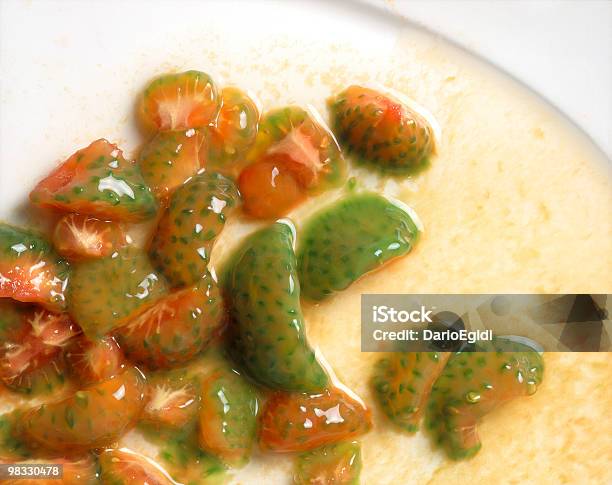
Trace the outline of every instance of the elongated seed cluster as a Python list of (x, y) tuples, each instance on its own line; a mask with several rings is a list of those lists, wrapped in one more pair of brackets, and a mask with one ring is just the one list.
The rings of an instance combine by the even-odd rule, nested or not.
[(330, 100), (330, 109), (332, 116), (332, 126), (342, 146), (347, 152), (356, 156), (357, 160), (385, 172), (400, 174), (408, 174), (417, 172), (426, 166), (434, 149), (434, 142), (432, 129), (428, 122), (418, 113), (387, 95), (359, 86), (351, 86)]
[(91, 260), (75, 265), (70, 286), (70, 311), (75, 320), (90, 338), (100, 337), (127, 323), (134, 317), (167, 293), (167, 282), (152, 266), (146, 253), (134, 247), (126, 247), (105, 258)]
[(171, 198), (169, 207), (162, 216), (151, 245), (150, 254), (152, 261), (168, 280), (173, 287), (184, 287), (195, 283), (205, 274), (212, 249), (217, 237), (224, 227), (228, 214), (237, 204), (239, 195), (233, 181), (219, 174), (206, 172), (195, 176), (175, 191)]
[(535, 393), (543, 378), (543, 363), (541, 355), (525, 345), (499, 340), (490, 344), (491, 352), (459, 352), (452, 355), (445, 368), (433, 387), (426, 415), (426, 425), (436, 442), (442, 445), (452, 459), (460, 459), (472, 457), (482, 447), (477, 432), (477, 425), (480, 418), (507, 401)]
[(300, 285), (297, 273), (297, 263), (293, 248), (292, 228), (284, 223), (276, 223), (249, 237), (241, 247), (235, 259), (227, 283), (233, 329), (233, 346), (235, 355), (252, 377), (263, 384), (273, 388), (285, 390), (310, 391), (323, 389), (327, 383), (327, 377), (306, 340), (303, 317), (300, 304)]
[(437, 352), (395, 352), (379, 360), (376, 366), (372, 380), (373, 387), (378, 401), (382, 409), (390, 420), (403, 430), (410, 432), (416, 432), (433, 384), (443, 370), (450, 354)]
[(394, 258), (404, 255), (411, 251), (417, 240), (419, 231), (408, 211), (379, 195), (368, 192), (347, 197), (315, 214), (306, 224), (301, 234), (298, 253), (300, 281), (304, 295), (313, 300), (320, 300), (346, 288), (365, 274), (383, 265)]

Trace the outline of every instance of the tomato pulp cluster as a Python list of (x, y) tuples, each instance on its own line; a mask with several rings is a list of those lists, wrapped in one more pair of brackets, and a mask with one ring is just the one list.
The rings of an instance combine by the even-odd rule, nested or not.
[[(295, 478), (296, 483), (357, 483), (361, 467), (359, 443), (353, 441), (372, 427), (370, 411), (361, 400), (334, 380), (305, 337), (301, 298), (319, 301), (340, 292), (362, 276), (411, 251), (419, 238), (420, 226), (413, 213), (397, 202), (346, 184), (349, 160), (394, 176), (415, 174), (428, 164), (435, 148), (432, 128), (425, 118), (391, 95), (354, 85), (329, 99), (331, 130), (316, 112), (291, 105), (260, 114), (258, 104), (245, 92), (232, 86), (218, 90), (210, 76), (199, 71), (159, 76), (144, 89), (138, 105), (138, 116), (149, 137), (135, 160), (128, 160), (117, 146), (102, 138), (75, 152), (32, 190), (29, 200), (53, 214), (57, 222), (49, 238), (40, 232), (0, 223), (0, 380), (9, 391), (22, 394), (28, 404), (0, 417), (0, 461), (25, 463), (43, 458), (64, 464), (63, 483), (205, 483), (224, 470), (245, 466), (256, 443), (266, 453), (296, 453)], [(375, 385), (384, 408), (413, 432), (431, 387), (449, 358), (437, 356), (410, 364), (424, 384), (404, 385), (401, 374), (404, 364), (381, 364)], [(269, 220), (266, 226), (245, 238), (218, 276), (208, 262), (228, 218)], [(297, 250), (295, 228), (289, 220), (276, 221), (311, 196), (344, 186), (345, 193), (338, 203), (320, 209), (304, 227)], [(161, 449), (156, 461), (120, 445), (122, 437), (135, 426)], [(134, 225), (146, 222), (151, 229), (143, 245), (131, 236)], [(394, 405), (403, 389), (418, 389), (400, 410)], [(542, 369), (528, 359), (533, 385), (539, 383)], [(525, 387), (515, 386), (515, 395), (526, 394)]]

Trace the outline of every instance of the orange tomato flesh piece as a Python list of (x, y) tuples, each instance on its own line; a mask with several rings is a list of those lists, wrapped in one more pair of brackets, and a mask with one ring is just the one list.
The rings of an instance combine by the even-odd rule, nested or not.
[(59, 349), (45, 346), (40, 340), (28, 335), (19, 343), (12, 342), (4, 344), (5, 348), (0, 354), (0, 379), (10, 385), (13, 381), (17, 380), (26, 373), (34, 371), (38, 369), (55, 357)]
[(46, 449), (55, 451), (74, 450), (86, 450), (109, 445), (121, 436), (134, 424), (141, 413), (144, 403), (145, 380), (142, 374), (136, 368), (129, 368), (123, 373), (81, 390), (66, 398), (55, 402), (43, 404), (26, 412), (22, 421), (22, 429), (25, 439)]
[(98, 340), (90, 340), (84, 336), (79, 336), (67, 349), (65, 355), (67, 361), (70, 365), (72, 372), (79, 380), (83, 384), (91, 384), (105, 380), (122, 372), (125, 366), (125, 360), (122, 352), (114, 338), (109, 336), (106, 336)]
[(265, 160), (272, 160), (283, 165), (292, 172), (302, 187), (306, 188), (316, 184), (319, 172), (323, 170), (324, 164), (321, 162), (319, 149), (314, 146), (312, 141), (312, 137), (305, 133), (303, 127), (299, 127), (293, 129), (281, 140), (268, 149), (263, 158)]
[(178, 429), (193, 421), (197, 415), (199, 407), (199, 398), (194, 386), (188, 383), (180, 383), (176, 384), (172, 382), (166, 383), (159, 382), (149, 386), (148, 399), (143, 412), (142, 420), (154, 425), (163, 425), (171, 428)]
[(219, 170), (225, 174), (236, 176), (245, 165), (245, 154), (253, 145), (257, 135), (259, 116), (259, 110), (255, 102), (245, 93), (239, 89), (232, 87), (227, 87), (222, 90), (221, 97), (221, 108), (214, 125), (209, 131), (209, 156), (208, 162), (213, 170)]
[(88, 146), (77, 151), (57, 167), (44, 179), (39, 182), (30, 194), (31, 202), (42, 207), (90, 215), (103, 219), (122, 220), (133, 222), (140, 222), (154, 217), (157, 211), (157, 204), (150, 190), (146, 185), (138, 167), (135, 162), (126, 160), (118, 147), (104, 139), (98, 139)]
[(203, 279), (196, 284), (181, 290), (176, 291), (162, 298), (126, 325), (117, 329), (116, 335), (127, 356), (133, 361), (151, 368), (164, 368), (188, 361), (205, 348), (213, 338), (222, 332), (225, 321), (222, 307), (219, 303), (221, 298), (216, 284), (210, 284), (211, 279)]
[(27, 382), (34, 372), (40, 369), (58, 357), (62, 350), (76, 335), (80, 333), (80, 329), (72, 322), (67, 314), (55, 314), (41, 309), (28, 311), (20, 327), (14, 329), (12, 334), (1, 343), (0, 352), (0, 380), (13, 387), (19, 387)]
[(10, 298), (24, 302), (38, 303), (53, 311), (62, 311), (66, 305), (66, 291), (70, 269), (67, 262), (60, 258), (47, 240), (35, 233), (6, 224), (0, 223), (0, 298)]
[(77, 260), (87, 258), (98, 258), (108, 256), (114, 251), (117, 246), (125, 242), (125, 235), (122, 226), (115, 222), (101, 220), (90, 216), (72, 213), (63, 217), (58, 221), (53, 234), (53, 242), (56, 249), (60, 254), (72, 260)]
[(81, 333), (80, 329), (71, 319), (67, 313), (58, 314), (39, 309), (34, 311), (28, 320), (31, 327), (31, 334), (40, 340), (45, 346), (62, 347), (66, 346), (72, 338)]
[(197, 71), (187, 71), (182, 73), (164, 75), (152, 81), (143, 93), (140, 109), (140, 114), (145, 124), (159, 131), (179, 130), (204, 127), (214, 122), (219, 109), (219, 103), (216, 88), (210, 77), (205, 73)]
[(154, 462), (145, 456), (125, 448), (119, 449), (107, 449), (101, 452), (98, 459), (100, 464), (102, 483), (117, 485), (172, 485), (176, 483), (170, 477), (167, 472)]
[[(24, 302), (40, 303), (53, 310), (61, 311), (64, 306), (63, 294), (66, 280), (62, 281), (54, 274), (54, 268), (42, 260), (28, 260), (24, 258), (17, 264), (12, 264), (0, 261), (0, 298), (7, 297)], [(54, 301), (59, 294), (63, 299), (59, 301)]]
[(238, 180), (239, 189), (243, 199), (243, 208), (246, 213), (254, 218), (269, 219), (280, 217), (286, 214), (306, 198), (305, 193), (293, 172), (288, 168), (285, 160), (276, 161), (271, 155), (264, 161), (255, 163), (247, 167), (242, 171)]
[(261, 449), (275, 452), (294, 452), (310, 450), (324, 445), (352, 439), (368, 431), (372, 426), (371, 413), (364, 404), (338, 389), (327, 389), (319, 394), (293, 393), (276, 392), (266, 404), (262, 413), (259, 440)]

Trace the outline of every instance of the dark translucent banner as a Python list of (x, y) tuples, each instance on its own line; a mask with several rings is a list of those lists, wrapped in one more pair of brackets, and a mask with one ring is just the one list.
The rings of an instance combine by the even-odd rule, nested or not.
[(498, 337), (506, 337), (529, 345), (541, 351), (586, 352), (610, 351), (610, 336), (612, 332), (612, 324), (610, 320), (610, 294), (565, 294), (561, 295), (521, 294), (490, 295), (364, 294), (361, 299), (362, 351), (434, 351), (476, 350), (485, 351), (492, 349), (491, 342)]

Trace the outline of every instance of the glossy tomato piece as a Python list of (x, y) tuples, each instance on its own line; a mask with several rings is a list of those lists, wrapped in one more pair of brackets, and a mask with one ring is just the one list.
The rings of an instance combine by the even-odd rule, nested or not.
[(125, 366), (125, 360), (122, 352), (114, 338), (109, 336), (104, 337), (98, 340), (90, 340), (84, 336), (79, 336), (66, 350), (65, 355), (70, 371), (78, 380), (82, 384), (88, 385), (105, 380), (122, 372)]
[(301, 454), (296, 458), (294, 477), (294, 484), (299, 485), (359, 485), (359, 479), (362, 466), (360, 446), (358, 442), (344, 442), (325, 446)]
[(285, 215), (292, 209), (301, 203), (306, 197), (306, 193), (298, 181), (294, 173), (282, 163), (277, 163), (271, 159), (247, 166), (242, 172), (238, 180), (238, 184), (243, 200), (243, 210), (252, 217), (259, 219), (274, 219)]
[(41, 304), (51, 310), (60, 311), (66, 307), (66, 290), (70, 273), (68, 263), (61, 258), (44, 238), (30, 231), (5, 224), (0, 222), (0, 298), (6, 297), (25, 302), (32, 302)]
[(271, 160), (286, 167), (295, 177), (302, 187), (307, 188), (317, 184), (319, 178), (319, 174), (323, 168), (323, 164), (320, 159), (319, 150), (314, 146), (311, 136), (307, 135), (303, 129), (294, 129), (278, 142), (270, 147), (262, 158), (262, 160)]
[(202, 386), (202, 404), (199, 420), (199, 444), (203, 450), (215, 456), (228, 465), (236, 467), (245, 465), (249, 460), (252, 447), (256, 437), (257, 419), (259, 412), (259, 400), (252, 385), (242, 376), (232, 369), (220, 369), (204, 379)]
[(140, 430), (145, 431), (147, 439), (159, 447), (159, 458), (160, 462), (178, 484), (208, 485), (226, 483), (225, 466), (214, 457), (200, 450), (198, 446), (193, 426), (189, 425), (180, 430), (172, 429), (161, 429), (157, 428)]
[(156, 272), (144, 251), (135, 247), (128, 246), (104, 258), (86, 260), (75, 265), (71, 280), (69, 311), (89, 339), (98, 339), (117, 328), (128, 323), (134, 318), (167, 294), (167, 284), (163, 276)]
[(171, 485), (176, 484), (169, 475), (161, 466), (151, 459), (126, 448), (119, 449), (107, 449), (102, 451), (98, 456), (102, 482), (107, 485)]
[[(516, 342), (508, 338), (498, 337), (490, 341), (482, 341), (477, 344), (480, 351), (466, 351), (452, 353), (443, 371), (434, 384), (428, 403), (425, 424), (436, 444), (442, 446), (450, 458), (456, 460), (470, 458), (477, 454), (482, 445), (478, 432), (478, 425), (483, 417), (512, 400), (521, 397), (532, 396), (541, 384), (544, 376), (544, 364), (542, 354), (525, 341)], [(516, 426), (520, 430), (520, 422)]]
[(194, 423), (198, 415), (200, 407), (200, 392), (195, 379), (178, 371), (169, 371), (148, 376), (147, 387), (147, 402), (144, 409), (141, 421), (155, 428), (162, 426), (172, 429), (180, 429)]
[(59, 478), (60, 472), (58, 468), (53, 467), (49, 468), (44, 467), (47, 474), (44, 478), (27, 478), (23, 477), (19, 478), (11, 479), (1, 482), (5, 485), (93, 485), (99, 484), (99, 478), (98, 467), (95, 459), (90, 454), (85, 456), (76, 458), (37, 458), (26, 461), (18, 462), (19, 465), (39, 465), (42, 463), (50, 465), (57, 465), (61, 466), (61, 478)]
[(140, 153), (139, 162), (144, 178), (157, 198), (163, 201), (169, 197), (173, 190), (182, 184), (205, 166), (207, 155), (207, 143), (205, 134), (200, 130), (191, 128), (186, 130), (162, 132), (157, 133), (153, 139), (144, 146)]
[(89, 258), (98, 258), (108, 256), (114, 252), (117, 248), (125, 244), (125, 234), (122, 225), (116, 222), (102, 220), (89, 216), (72, 213), (64, 216), (56, 224), (53, 235), (53, 244), (57, 251), (63, 256), (71, 260), (77, 260)]
[(123, 373), (78, 391), (69, 397), (55, 402), (43, 404), (30, 410), (24, 415), (22, 423), (23, 433), (29, 441), (49, 450), (85, 450), (109, 445), (117, 439), (136, 422), (144, 406), (145, 378), (136, 368), (129, 368)]
[(302, 187), (311, 192), (318, 192), (342, 183), (346, 174), (346, 165), (339, 148), (332, 134), (324, 124), (321, 117), (312, 109), (307, 111), (295, 105), (270, 111), (262, 117), (254, 146), (249, 152), (248, 157), (249, 162), (256, 162), (268, 159), (272, 157), (276, 163), (282, 163), (293, 172)]
[(214, 126), (209, 129), (208, 166), (220, 171), (228, 175), (237, 176), (242, 165), (239, 160), (253, 145), (257, 132), (259, 117), (259, 110), (255, 101), (246, 93), (236, 87), (225, 87), (221, 93), (221, 107)]
[(136, 362), (144, 364), (150, 368), (163, 368), (189, 361), (206, 347), (213, 338), (220, 333), (225, 322), (224, 308), (218, 286), (209, 273), (196, 284), (183, 290), (177, 290), (159, 301), (129, 323), (115, 331), (120, 344), (130, 359)]
[(260, 423), (260, 445), (262, 449), (274, 452), (288, 452), (305, 451), (329, 444), (352, 439), (368, 431), (371, 427), (371, 414), (364, 404), (338, 389), (327, 389), (318, 394), (276, 392), (264, 406)]
[(187, 130), (191, 128), (201, 128), (214, 122), (219, 109), (219, 101), (216, 87), (209, 75), (199, 71), (191, 70), (181, 73), (164, 75), (152, 81), (146, 88), (142, 96), (139, 107), (139, 113), (141, 120), (148, 130), (158, 131)]
[(61, 353), (54, 353), (53, 355), (41, 357), (39, 354), (32, 358), (37, 364), (31, 366), (28, 370), (8, 378), (2, 379), (2, 382), (9, 388), (14, 391), (33, 396), (39, 396), (43, 395), (48, 396), (56, 393), (67, 386), (70, 381), (65, 362)]
[(383, 172), (401, 175), (414, 174), (427, 166), (429, 159), (435, 152), (434, 131), (428, 120), (424, 116), (390, 93), (376, 91), (362, 86), (352, 85), (330, 100), (329, 105), (334, 131), (338, 136), (343, 148), (353, 155), (357, 162), (366, 164)]
[(72, 322), (67, 314), (55, 314), (45, 310), (18, 306), (7, 301), (0, 303), (0, 310), (5, 314), (0, 316), (0, 343), (0, 381), (12, 389), (27, 393), (52, 392), (65, 383), (65, 368), (62, 350), (80, 331)]
[(409, 432), (416, 432), (421, 418), (425, 410), (433, 385), (443, 371), (451, 354), (447, 352), (393, 352), (378, 361), (375, 367), (372, 379), (374, 394), (387, 417), (402, 430)]
[(85, 148), (77, 151), (40, 182), (30, 194), (30, 199), (35, 205), (94, 216), (104, 219), (119, 220), (134, 222), (142, 221), (154, 217), (157, 211), (157, 204), (150, 189), (145, 183), (138, 167), (134, 162), (126, 160), (117, 146), (104, 139), (98, 139)]
[(212, 249), (226, 222), (239, 200), (239, 193), (233, 181), (215, 172), (204, 172), (195, 176), (174, 192), (170, 199), (169, 206), (160, 219), (157, 229), (150, 246), (150, 256), (155, 265), (175, 288), (191, 286), (199, 281), (206, 273)]
[(54, 313), (38, 308), (34, 308), (28, 318), (28, 322), (31, 328), (31, 332), (32, 336), (40, 340), (45, 346), (63, 348), (76, 336), (81, 333), (80, 328), (75, 324), (67, 313)]

